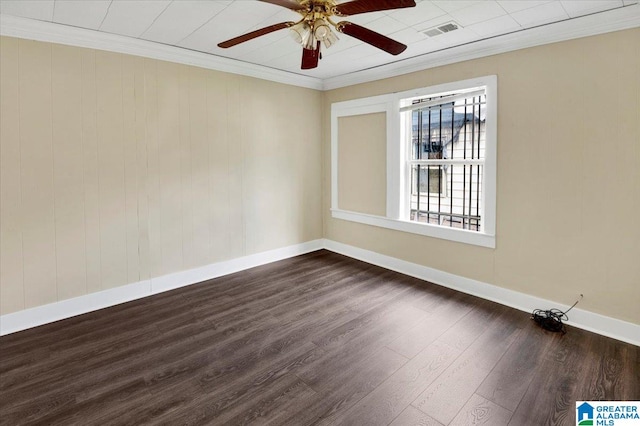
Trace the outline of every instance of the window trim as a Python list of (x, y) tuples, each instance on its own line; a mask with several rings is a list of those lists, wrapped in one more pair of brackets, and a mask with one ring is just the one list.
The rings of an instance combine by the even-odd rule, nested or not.
[[(496, 219), (497, 166), (497, 76), (491, 75), (400, 92), (334, 103), (331, 106), (331, 213), (334, 218), (453, 241), (495, 249)], [(406, 213), (406, 187), (409, 169), (406, 165), (407, 139), (401, 124), (400, 104), (402, 99), (432, 95), (481, 86), (486, 87), (486, 138), (483, 186), (483, 231), (466, 230), (410, 221)], [(380, 216), (343, 210), (338, 207), (338, 118), (381, 112), (386, 113), (387, 187), (386, 216)]]

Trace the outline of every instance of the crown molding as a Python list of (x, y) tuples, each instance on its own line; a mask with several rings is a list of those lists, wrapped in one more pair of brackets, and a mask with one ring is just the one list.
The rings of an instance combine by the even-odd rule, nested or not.
[(629, 6), (532, 28), (434, 52), (425, 54), (369, 69), (330, 78), (324, 79), (323, 90), (330, 90), (397, 76), (455, 63), (537, 46), (633, 28), (640, 27), (640, 3)]
[(140, 39), (48, 22), (0, 14), (0, 35), (19, 38), (67, 45), (126, 54), (195, 66), (208, 69), (262, 79), (275, 82), (318, 90), (322, 90), (323, 84), (321, 79), (275, 69), (245, 62)]
[(0, 35), (121, 53), (184, 64), (296, 86), (325, 91), (411, 73), (450, 64), (552, 43), (628, 29), (640, 27), (640, 3), (616, 9), (523, 30), (421, 55), (365, 70), (323, 79), (275, 69), (232, 59), (139, 39), (69, 26), (0, 14)]

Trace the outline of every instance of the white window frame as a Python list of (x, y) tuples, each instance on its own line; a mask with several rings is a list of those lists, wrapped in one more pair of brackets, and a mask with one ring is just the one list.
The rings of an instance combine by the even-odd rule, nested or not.
[[(497, 135), (497, 76), (492, 75), (437, 85), (418, 89), (335, 103), (331, 107), (331, 212), (333, 218), (345, 220), (437, 238), (491, 248), (495, 248), (496, 227)], [(486, 120), (485, 124), (486, 140), (482, 187), (483, 217), (480, 231), (472, 231), (413, 221), (409, 220), (407, 208), (408, 195), (407, 138), (401, 124), (400, 104), (403, 99), (421, 97), (478, 87), (486, 87)], [(386, 113), (387, 167), (387, 196), (385, 217), (340, 209), (338, 202), (338, 118), (380, 112)]]

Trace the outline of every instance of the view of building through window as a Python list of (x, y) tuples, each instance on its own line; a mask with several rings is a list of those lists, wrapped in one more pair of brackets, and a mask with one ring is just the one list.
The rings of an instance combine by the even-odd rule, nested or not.
[(476, 231), (480, 231), (482, 222), (482, 200), (483, 166), (485, 155), (485, 113), (483, 109), (486, 104), (486, 96), (483, 89), (475, 88), (464, 92), (449, 93), (409, 100), (411, 104), (401, 109), (410, 117), (410, 149), (408, 153), (407, 165), (410, 169), (410, 219), (414, 221)]

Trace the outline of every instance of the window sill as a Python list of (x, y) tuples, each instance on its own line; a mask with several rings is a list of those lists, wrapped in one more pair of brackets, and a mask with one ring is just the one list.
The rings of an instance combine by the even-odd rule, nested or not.
[(444, 227), (422, 223), (395, 219), (355, 212), (336, 209), (331, 209), (333, 218), (365, 224), (410, 233), (458, 242), (489, 248), (495, 248), (495, 236), (473, 231)]

